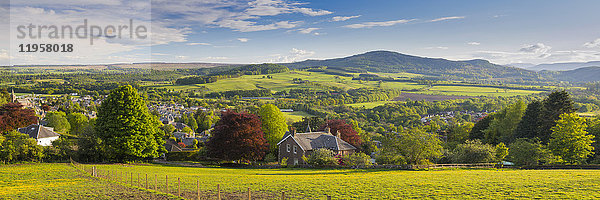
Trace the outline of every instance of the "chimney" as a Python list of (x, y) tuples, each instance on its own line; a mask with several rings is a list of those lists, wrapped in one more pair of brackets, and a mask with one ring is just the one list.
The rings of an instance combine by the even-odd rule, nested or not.
[(292, 129), (291, 132), (290, 132), (292, 137), (295, 137), (296, 131), (295, 129)]
[(331, 134), (330, 129), (329, 127), (326, 127), (325, 130), (326, 133)]
[(340, 138), (341, 135), (339, 130), (337, 130), (335, 134), (336, 137)]

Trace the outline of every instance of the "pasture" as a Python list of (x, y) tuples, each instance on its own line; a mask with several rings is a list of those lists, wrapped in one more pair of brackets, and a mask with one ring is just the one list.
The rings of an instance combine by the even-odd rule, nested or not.
[[(256, 199), (276, 199), (284, 190), (288, 199), (325, 199), (325, 193), (335, 199), (438, 199), (442, 198), (461, 199), (596, 199), (600, 198), (600, 170), (537, 170), (457, 169), (412, 171), (408, 170), (390, 170), (314, 169), (240, 169), (213, 167), (201, 168), (150, 164), (136, 165), (109, 164), (111, 165), (95, 165), (100, 175), (110, 173), (108, 180), (116, 180), (124, 185), (132, 184), (137, 187), (145, 187), (145, 175), (148, 174), (151, 190), (156, 182), (158, 191), (165, 192), (167, 179), (169, 184), (168, 191), (172, 194), (177, 194), (177, 177), (180, 181), (182, 196), (189, 199), (195, 198), (197, 183), (200, 187), (201, 197), (205, 199), (215, 199), (217, 183), (225, 199), (239, 199), (244, 198), (248, 187)], [(105, 178), (98, 180), (90, 178), (67, 164), (28, 164), (26, 165), (10, 165), (0, 167), (0, 198), (60, 198), (97, 197), (101, 199), (116, 197), (127, 199), (135, 198), (139, 195), (148, 195), (139, 198), (153, 199), (160, 198), (155, 194), (134, 189), (124, 190), (113, 182), (108, 182)], [(82, 165), (89, 171), (92, 165)]]

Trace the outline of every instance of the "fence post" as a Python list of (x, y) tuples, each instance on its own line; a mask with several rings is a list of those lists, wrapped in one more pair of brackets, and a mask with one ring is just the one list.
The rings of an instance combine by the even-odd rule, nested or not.
[(217, 199), (220, 200), (221, 200), (220, 188), (220, 184), (217, 184)]
[(166, 184), (166, 189), (165, 190), (167, 194), (169, 192), (168, 183), (168, 175), (164, 175), (166, 176), (166, 182), (165, 180)]
[(92, 168), (92, 176), (95, 177), (96, 177), (96, 168), (94, 165)]
[(281, 200), (285, 200), (285, 191), (282, 191), (282, 193)]
[(251, 192), (250, 188), (247, 188), (247, 193), (248, 191), (247, 195), (248, 193), (248, 200), (251, 200)]
[(137, 173), (137, 185), (140, 185), (141, 187), (140, 174), (141, 173)]
[(155, 181), (154, 190), (157, 191), (157, 181), (158, 183), (157, 178), (157, 174), (155, 174)]
[(176, 195), (180, 197), (181, 196), (180, 187), (180, 178), (179, 177), (177, 178), (178, 182), (178, 188), (177, 186), (178, 191), (178, 195)]
[(145, 188), (148, 189), (149, 189), (148, 186), (148, 176), (146, 172), (145, 177)]
[(130, 185), (134, 186), (133, 185), (133, 172), (130, 172)]
[(197, 199), (200, 200), (200, 191), (199, 184), (199, 180), (197, 180)]

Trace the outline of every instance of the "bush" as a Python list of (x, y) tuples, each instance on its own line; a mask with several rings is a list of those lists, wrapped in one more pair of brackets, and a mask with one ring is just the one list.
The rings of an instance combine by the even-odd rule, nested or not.
[(42, 146), (37, 145), (36, 141), (25, 134), (15, 131), (9, 131), (5, 136), (0, 135), (0, 161), (10, 163), (22, 161), (40, 161), (44, 155)]
[(287, 167), (287, 163), (288, 159), (289, 158), (286, 157), (282, 158), (282, 159), (280, 163), (281, 166), (283, 167)]
[(264, 160), (266, 162), (273, 162), (277, 161), (277, 158), (274, 153), (269, 153), (265, 155)]
[(348, 166), (355, 167), (369, 167), (372, 165), (371, 160), (370, 162), (371, 157), (363, 153), (356, 153), (348, 155), (347, 155), (342, 158), (344, 164)]
[(392, 152), (386, 151), (379, 151), (375, 157), (376, 161), (377, 164), (388, 165), (403, 165), (407, 164), (406, 160), (403, 156)]
[(547, 148), (538, 141), (531, 141), (525, 138), (521, 138), (516, 140), (516, 141), (509, 145), (509, 149), (508, 160), (512, 162), (517, 166), (532, 165), (546, 164), (558, 162), (559, 160), (554, 156), (551, 153)]
[(64, 137), (60, 137), (60, 138), (52, 142), (52, 146), (49, 146), (44, 148), (45, 160), (48, 161), (68, 161), (70, 157), (71, 158), (76, 159), (76, 157), (74, 145), (73, 141)]
[(206, 160), (206, 150), (203, 148), (194, 151), (190, 151), (170, 152), (165, 154), (166, 160), (171, 161), (197, 161)]
[(455, 163), (485, 163), (494, 161), (495, 153), (496, 149), (492, 146), (488, 144), (483, 144), (478, 140), (466, 140), (465, 143), (457, 145), (452, 154), (451, 155), (451, 160)]
[(317, 149), (312, 152), (306, 159), (305, 161), (310, 165), (315, 166), (321, 166), (319, 167), (326, 166), (333, 166), (337, 165), (337, 160), (336, 160), (334, 152), (332, 150), (321, 148), (322, 149)]

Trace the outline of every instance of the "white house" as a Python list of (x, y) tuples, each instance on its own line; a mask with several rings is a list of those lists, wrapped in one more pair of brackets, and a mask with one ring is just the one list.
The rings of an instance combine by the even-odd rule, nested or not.
[(45, 146), (51, 146), (53, 141), (59, 139), (60, 135), (52, 130), (54, 129), (50, 127), (46, 127), (38, 124), (34, 124), (27, 127), (18, 129), (19, 132), (29, 135), (29, 137), (36, 139), (38, 145)]

